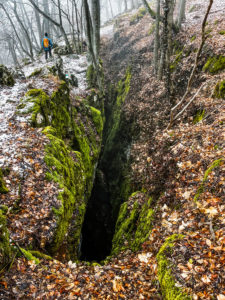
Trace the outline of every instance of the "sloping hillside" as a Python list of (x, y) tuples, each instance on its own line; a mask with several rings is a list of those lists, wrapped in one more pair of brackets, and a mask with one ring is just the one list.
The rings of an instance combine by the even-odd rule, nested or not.
[[(3, 125), (0, 140), (5, 145), (0, 154), (0, 183), (4, 188), (0, 203), (9, 207), (0, 207), (1, 232), (6, 238), (2, 243), (9, 244), (6, 227), (6, 217), (14, 253), (5, 250), (11, 257), (6, 269), (1, 270), (0, 289), (0, 299), (216, 299), (225, 300), (224, 243), (225, 198), (224, 131), (225, 114), (224, 107), (225, 92), (224, 15), (225, 5), (218, 0), (214, 4), (207, 25), (208, 36), (187, 102), (195, 96), (194, 101), (170, 130), (166, 129), (169, 122), (171, 107), (180, 100), (185, 91), (200, 41), (200, 28), (207, 4), (203, 1), (189, 1), (186, 21), (181, 32), (174, 37), (174, 52), (171, 66), (172, 74), (172, 97), (168, 100), (163, 83), (154, 77), (152, 64), (153, 52), (153, 20), (145, 13), (136, 12), (122, 16), (115, 21), (113, 35), (110, 27), (102, 39), (102, 55), (105, 80), (104, 111), (101, 106), (102, 96), (95, 90), (88, 90), (84, 76), (85, 58), (79, 59), (71, 72), (76, 73), (80, 90), (69, 87), (48, 72), (53, 62), (35, 73), (36, 65), (24, 69), (27, 76), (33, 75), (29, 78), (17, 79), (15, 86), (1, 89), (1, 121)], [(79, 261), (80, 235), (87, 199), (90, 195), (95, 175), (100, 177), (110, 197), (110, 206), (113, 211), (112, 249), (110, 254), (102, 263)], [(67, 70), (74, 58), (64, 57)], [(30, 109), (29, 102), (39, 104), (39, 110)], [(74, 213), (68, 217), (67, 213), (72, 205)], [(68, 231), (64, 231), (64, 221)], [(104, 238), (100, 246), (104, 247)], [(42, 98), (38, 103), (37, 96)]]

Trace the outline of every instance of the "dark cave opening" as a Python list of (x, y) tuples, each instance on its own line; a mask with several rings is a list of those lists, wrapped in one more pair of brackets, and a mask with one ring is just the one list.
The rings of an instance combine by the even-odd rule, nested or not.
[(87, 207), (83, 225), (82, 232), (81, 254), (80, 259), (84, 261), (95, 261), (99, 262), (105, 259), (110, 254), (112, 245), (112, 240), (114, 229), (114, 224), (112, 216), (112, 207), (110, 201), (110, 197), (105, 180), (104, 175), (101, 171), (97, 170), (94, 184), (91, 197), (90, 198)]

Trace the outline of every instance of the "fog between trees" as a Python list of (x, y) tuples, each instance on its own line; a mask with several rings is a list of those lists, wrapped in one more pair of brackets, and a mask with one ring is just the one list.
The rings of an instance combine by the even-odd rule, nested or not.
[[(1, 0), (0, 3), (0, 42), (1, 46), (0, 55), (0, 63), (18, 65), (20, 60), (26, 58), (33, 60), (35, 55), (41, 52), (41, 41), (46, 31), (55, 43), (63, 40), (66, 45), (69, 52), (81, 53), (83, 50), (82, 43), (85, 38), (84, 1), (80, 0), (43, 0), (39, 1), (35, 0)], [(101, 0), (99, 5), (102, 24), (117, 15), (127, 10), (137, 7), (141, 4), (141, 0), (126, 0), (122, 1), (116, 0)], [(96, 1), (87, 1), (91, 11)]]

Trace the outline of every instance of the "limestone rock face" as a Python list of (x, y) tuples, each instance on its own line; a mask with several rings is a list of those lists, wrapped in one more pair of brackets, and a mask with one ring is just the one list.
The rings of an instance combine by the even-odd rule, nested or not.
[(11, 73), (7, 67), (3, 65), (0, 65), (0, 85), (13, 86), (15, 82), (13, 77)]

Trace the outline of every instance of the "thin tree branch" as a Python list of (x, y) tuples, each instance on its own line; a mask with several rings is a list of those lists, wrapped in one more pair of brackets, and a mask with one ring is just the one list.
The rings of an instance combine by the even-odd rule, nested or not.
[(207, 19), (213, 3), (213, 0), (209, 0), (209, 4), (204, 19), (202, 23), (201, 42), (200, 46), (199, 46), (195, 59), (194, 67), (193, 68), (190, 76), (188, 82), (187, 86), (186, 91), (182, 98), (171, 110), (170, 118), (170, 122), (167, 128), (168, 129), (170, 129), (172, 127), (174, 120), (174, 114), (177, 109), (179, 109), (185, 100), (191, 89), (191, 86), (197, 69), (200, 56), (207, 37), (206, 38), (205, 30)]

